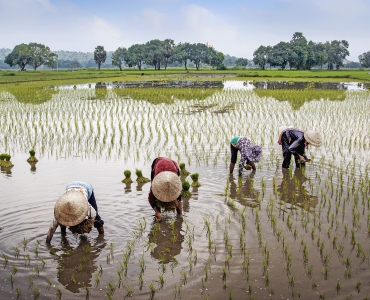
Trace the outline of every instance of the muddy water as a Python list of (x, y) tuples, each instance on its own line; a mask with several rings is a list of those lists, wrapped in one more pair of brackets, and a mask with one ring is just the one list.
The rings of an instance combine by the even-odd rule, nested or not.
[[(161, 120), (155, 121), (154, 115), (162, 116), (167, 107), (131, 102), (117, 99), (85, 106), (86, 100), (68, 99), (62, 92), (59, 97), (41, 106), (1, 106), (14, 109), (3, 126), (3, 134), (17, 133), (14, 137), (2, 136), (6, 144), (4, 151), (11, 152), (14, 168), (0, 172), (1, 199), (0, 238), (0, 299), (17, 298), (17, 290), (23, 298), (55, 299), (60, 291), (62, 299), (100, 299), (109, 295), (112, 299), (130, 298), (130, 288), (135, 299), (228, 299), (289, 299), (293, 298), (310, 299), (324, 295), (328, 299), (342, 299), (347, 296), (362, 299), (369, 293), (369, 174), (367, 139), (360, 135), (355, 144), (345, 133), (339, 145), (337, 133), (329, 128), (331, 114), (342, 117), (338, 122), (337, 129), (366, 123), (366, 116), (356, 121), (356, 112), (347, 108), (357, 102), (367, 108), (366, 96), (353, 96), (340, 103), (318, 101), (309, 103), (298, 112), (292, 112), (287, 105), (269, 100), (279, 114), (287, 114), (289, 118), (275, 120), (271, 118), (260, 127), (251, 116), (245, 119), (238, 112), (239, 104), (254, 107), (254, 114), (267, 113), (266, 107), (257, 107), (260, 100), (249, 94), (222, 94), (211, 103), (189, 103), (190, 108), (202, 104), (209, 109), (176, 115), (174, 124)], [(150, 184), (121, 184), (124, 169), (140, 169), (149, 178), (151, 161), (158, 155), (164, 155), (185, 163), (189, 172), (198, 172), (201, 187), (192, 190), (191, 199), (183, 199), (184, 214), (181, 218), (172, 213), (165, 214), (159, 228), (154, 221), (153, 212), (147, 201)], [(99, 236), (95, 230), (84, 236), (74, 236), (69, 232), (63, 237), (57, 229), (50, 246), (44, 242), (53, 214), (54, 203), (63, 192), (66, 184), (73, 180), (82, 180), (92, 183), (101, 217), (105, 220), (105, 234)], [(278, 135), (270, 129), (284, 122), (304, 125), (309, 112), (310, 120), (322, 116), (314, 108), (321, 104), (329, 116), (320, 126), (327, 127), (325, 145), (318, 149), (312, 148), (308, 152), (313, 159), (304, 172), (294, 169), (283, 173), (280, 167), (282, 158), (274, 154), (273, 143)], [(227, 135), (236, 132), (235, 121), (241, 133), (253, 129), (255, 139), (264, 149), (263, 158), (255, 174), (245, 170), (242, 178), (228, 176), (229, 153)], [(91, 115), (93, 119), (105, 120), (98, 134), (97, 128), (84, 132), (63, 126), (72, 115), (81, 113)], [(139, 129), (141, 120), (137, 113), (137, 135), (133, 134), (136, 122), (126, 121), (121, 108), (129, 105), (128, 112), (137, 112), (139, 107), (149, 110), (144, 115), (148, 123), (161, 129), (151, 139)], [(122, 132), (122, 145), (117, 131), (111, 147), (111, 139), (103, 136), (120, 122), (130, 124), (132, 130)], [(29, 144), (36, 137), (37, 165), (26, 163)], [(228, 96), (233, 108), (217, 114)], [(165, 129), (179, 135), (164, 143)], [(85, 135), (97, 136), (96, 144), (84, 142)], [(215, 123), (208, 127), (204, 122), (208, 118)], [(352, 159), (356, 153), (361, 160), (360, 164)], [(181, 136), (181, 131), (185, 131), (182, 142), (176, 142)], [(24, 121), (23, 110), (31, 123)], [(25, 122), (12, 124), (11, 119)], [(26, 126), (37, 127), (36, 133)], [(123, 272), (121, 282), (117, 271)], [(74, 107), (77, 102), (81, 109)], [(46, 280), (51, 280), (50, 288)]]

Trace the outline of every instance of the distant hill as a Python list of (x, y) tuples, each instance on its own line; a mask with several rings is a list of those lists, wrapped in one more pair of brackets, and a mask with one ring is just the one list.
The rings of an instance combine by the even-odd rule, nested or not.
[(12, 50), (7, 48), (0, 48), (0, 60), (2, 60), (2, 62), (5, 58)]

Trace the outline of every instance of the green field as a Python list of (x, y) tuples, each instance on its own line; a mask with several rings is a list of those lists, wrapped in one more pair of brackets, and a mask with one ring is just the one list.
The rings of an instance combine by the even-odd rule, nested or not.
[(120, 71), (117, 69), (104, 69), (100, 70), (94, 69), (86, 69), (75, 71), (61, 70), (57, 71), (45, 70), (36, 71), (28, 70), (24, 72), (12, 70), (0, 70), (0, 84), (8, 84), (26, 82), (48, 82), (54, 85), (73, 83), (74, 84), (90, 82), (109, 81), (132, 81), (155, 80), (168, 80), (195, 79), (200, 80), (204, 79), (209, 80), (223, 80), (226, 78), (229, 80), (246, 80), (250, 79), (269, 80), (279, 80), (326, 81), (353, 81), (370, 82), (370, 77), (369, 70), (360, 70), (356, 69), (352, 70), (338, 70), (332, 71), (316, 69), (311, 71), (289, 70), (260, 70), (256, 69), (234, 70), (226, 70), (222, 71), (207, 69), (196, 71), (196, 69), (190, 69), (187, 71), (182, 68), (170, 68), (166, 70), (156, 71), (152, 69), (147, 69), (140, 71), (136, 69), (124, 69)]

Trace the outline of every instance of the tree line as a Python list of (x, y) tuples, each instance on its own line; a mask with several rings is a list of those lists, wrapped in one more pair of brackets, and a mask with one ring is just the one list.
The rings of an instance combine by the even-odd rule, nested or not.
[[(227, 69), (223, 62), (225, 57), (223, 53), (217, 51), (212, 47), (202, 43), (180, 43), (175, 45), (174, 40), (170, 39), (161, 40), (155, 39), (143, 44), (134, 44), (128, 48), (120, 47), (113, 52), (111, 57), (112, 61), (112, 65), (117, 67), (121, 70), (124, 65), (130, 67), (137, 67), (140, 71), (143, 66), (153, 66), (155, 70), (165, 69), (170, 65), (176, 62), (178, 64), (183, 65), (187, 71), (189, 61), (193, 63), (198, 71), (201, 64), (206, 64), (218, 69)], [(18, 66), (21, 70), (25, 70), (25, 65), (31, 65), (35, 70), (42, 65), (51, 67), (55, 67), (58, 59), (58, 55), (50, 51), (50, 48), (44, 45), (35, 43), (17, 45), (5, 58), (4, 62), (11, 66)], [(106, 62), (107, 56), (107, 51), (100, 45), (95, 48), (93, 58), (99, 69)], [(239, 58), (234, 61), (244, 67), (249, 61), (244, 58)], [(76, 60), (70, 62), (70, 67), (77, 68), (81, 67), (80, 63)]]
[(288, 65), (290, 69), (294, 68), (298, 70), (309, 70), (313, 67), (327, 65), (328, 70), (338, 69), (343, 66), (343, 62), (349, 54), (348, 48), (350, 44), (345, 40), (338, 40), (328, 41), (324, 43), (316, 43), (312, 41), (308, 41), (301, 32), (295, 32), (290, 42), (286, 42), (282, 41), (273, 46), (264, 46), (262, 45), (253, 52), (253, 62), (262, 69), (264, 69), (268, 63), (272, 67), (278, 67), (284, 70)]
[[(100, 68), (106, 62), (107, 58), (111, 59), (111, 66), (117, 66), (121, 71), (124, 66), (135, 67), (140, 70), (144, 67), (151, 66), (156, 70), (165, 69), (169, 66), (182, 66), (187, 70), (190, 63), (198, 70), (204, 64), (221, 70), (234, 65), (244, 67), (252, 63), (245, 58), (238, 58), (229, 56), (217, 51), (211, 45), (200, 43), (180, 43), (176, 45), (172, 39), (159, 40), (155, 39), (142, 44), (134, 44), (128, 48), (120, 47), (113, 52), (108, 52), (100, 45), (96, 47), (92, 57), (88, 62), (90, 67), (93, 62)], [(349, 54), (349, 43), (344, 40), (334, 40), (330, 42), (322, 43), (308, 42), (301, 32), (295, 32), (290, 42), (280, 42), (274, 46), (261, 46), (253, 52), (253, 63), (263, 69), (267, 66), (280, 68), (283, 70), (287, 68), (301, 70), (309, 70), (314, 66), (320, 66), (327, 65), (328, 70), (337, 69), (343, 66), (343, 62)], [(12, 51), (5, 56), (4, 62), (11, 67), (17, 66), (23, 71), (27, 65), (33, 66), (34, 70), (43, 65), (53, 68), (58, 67), (58, 55), (50, 50), (47, 46), (37, 43), (17, 44)], [(60, 60), (60, 67), (81, 68), (81, 63), (75, 58), (74, 60)], [(370, 67), (370, 51), (359, 56), (359, 60), (362, 67)]]

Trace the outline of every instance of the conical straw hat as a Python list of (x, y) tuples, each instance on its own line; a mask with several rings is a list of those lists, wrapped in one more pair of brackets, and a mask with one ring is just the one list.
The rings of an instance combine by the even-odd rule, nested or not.
[(180, 178), (175, 173), (168, 171), (163, 171), (155, 176), (152, 182), (152, 191), (155, 197), (159, 200), (163, 202), (170, 202), (176, 200), (179, 196), (182, 190), (182, 184)]
[(88, 202), (84, 195), (79, 192), (75, 191), (70, 191), (63, 194), (57, 201), (54, 208), (54, 215), (59, 224), (66, 226), (74, 226), (82, 222), (86, 218), (88, 211)]
[(317, 131), (307, 131), (304, 133), (304, 137), (307, 142), (311, 145), (315, 146), (316, 147), (320, 147), (322, 144), (322, 139), (320, 135)]

